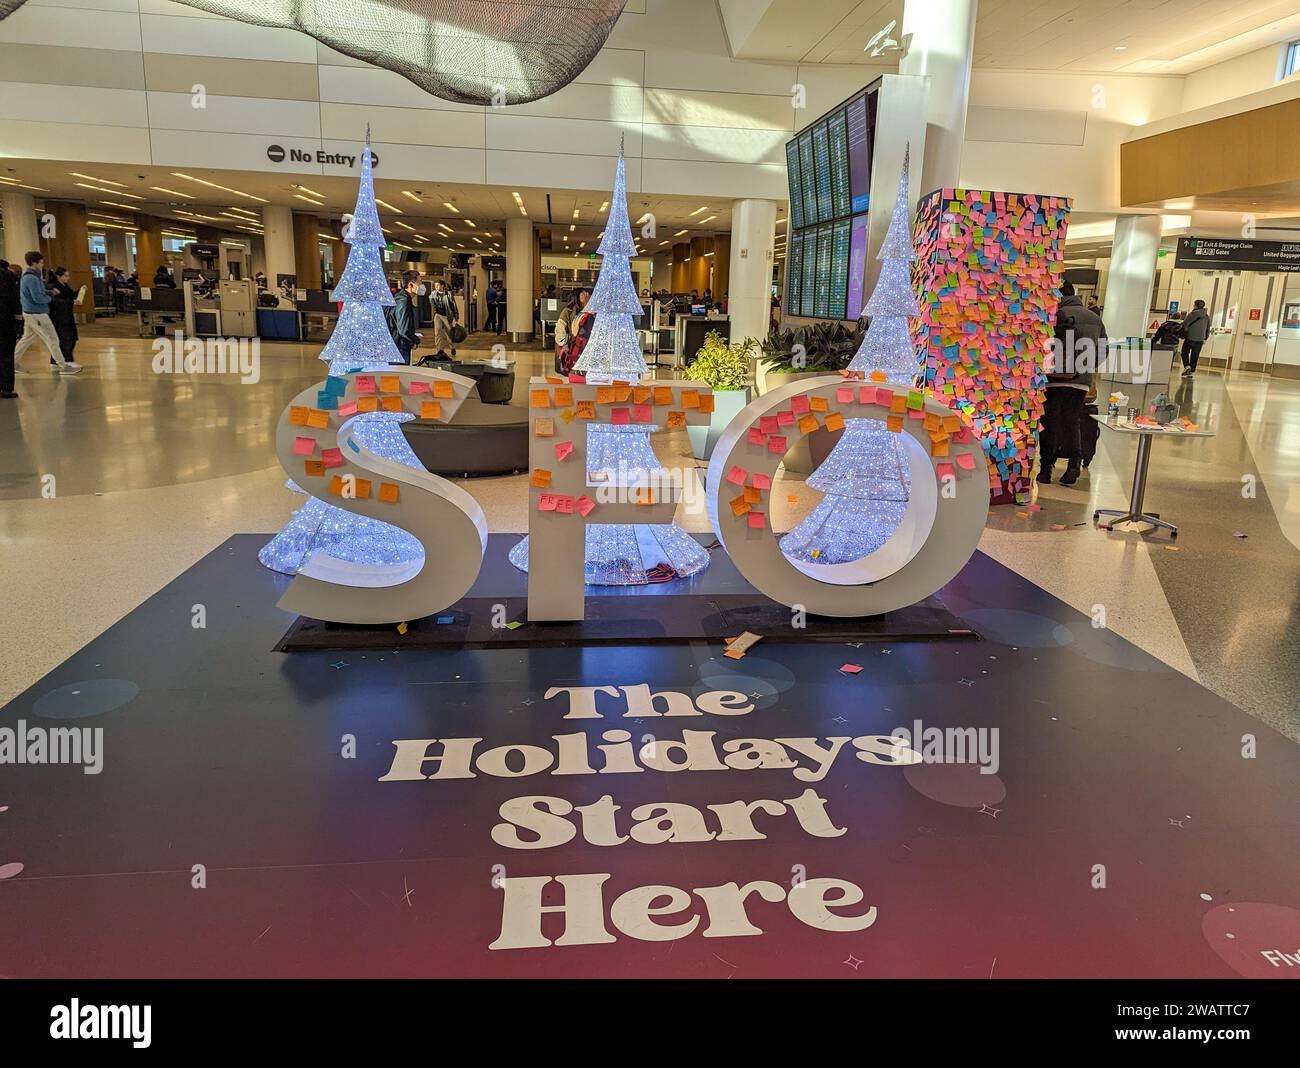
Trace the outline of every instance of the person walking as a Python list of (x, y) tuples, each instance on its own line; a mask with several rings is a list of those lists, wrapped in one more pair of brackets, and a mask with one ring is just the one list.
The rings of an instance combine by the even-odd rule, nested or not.
[(430, 297), (430, 305), (433, 318), (435, 354), (435, 359), (448, 359), (447, 348), (453, 358), (456, 354), (456, 349), (451, 341), (450, 331), (459, 316), (455, 299), (447, 289), (446, 282), (442, 279), (435, 279), (434, 289)]
[(82, 370), (81, 365), (65, 360), (61, 350), (60, 339), (50, 316), (51, 299), (43, 280), (43, 255), (38, 251), (32, 251), (25, 254), (26, 267), (20, 279), (19, 291), (24, 325), (24, 333), (15, 350), (15, 363), (19, 362), (38, 338), (44, 343), (56, 365), (56, 371), (61, 374), (76, 374)]
[(1051, 366), (1048, 370), (1045, 404), (1040, 426), (1040, 471), (1036, 480), (1042, 484), (1051, 484), (1054, 462), (1061, 457), (1067, 459), (1067, 468), (1060, 480), (1061, 485), (1073, 485), (1080, 477), (1083, 459), (1083, 422), (1086, 406), (1096, 398), (1098, 370), (1107, 346), (1106, 329), (1100, 316), (1089, 310), (1075, 294), (1072, 283), (1067, 280), (1061, 283), (1062, 297), (1058, 306), (1055, 331), (1057, 341)]
[(1183, 378), (1194, 376), (1201, 350), (1209, 335), (1210, 321), (1204, 300), (1196, 300), (1191, 311), (1183, 322), (1181, 359), (1184, 369), (1182, 373)]
[(420, 274), (409, 269), (401, 274), (401, 285), (395, 293), (389, 324), (390, 333), (406, 364), (412, 364), (412, 353), (418, 342), (419, 336), (416, 330), (418, 319), (417, 304)]
[(48, 287), (51, 295), (50, 316), (59, 339), (61, 352), (65, 361), (75, 363), (75, 349), (79, 336), (76, 320), (75, 309), (79, 292), (70, 285), (70, 273), (66, 267), (59, 267), (50, 273)]
[(497, 321), (500, 295), (497, 288), (497, 281), (489, 284), (486, 294), (487, 316), (485, 330), (499, 334), (500, 330)]
[(17, 320), (20, 310), (18, 279), (10, 269), (8, 262), (0, 259), (0, 399), (16, 399), (15, 382), (15, 349), (18, 335)]

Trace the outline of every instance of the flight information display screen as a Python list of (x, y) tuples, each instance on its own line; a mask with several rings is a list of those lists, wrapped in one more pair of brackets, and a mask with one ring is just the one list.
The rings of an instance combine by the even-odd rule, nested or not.
[(879, 81), (817, 119), (785, 145), (790, 199), (789, 227), (784, 306), (788, 315), (856, 320), (862, 313), (867, 253), (868, 220), (879, 85)]

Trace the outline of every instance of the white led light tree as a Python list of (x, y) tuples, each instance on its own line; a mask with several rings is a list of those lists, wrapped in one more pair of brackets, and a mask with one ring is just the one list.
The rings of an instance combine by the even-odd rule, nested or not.
[[(377, 213), (372, 180), (370, 136), (367, 129), (356, 205), (342, 238), (349, 246), (348, 263), (331, 296), (344, 304), (332, 334), (319, 358), (328, 364), (330, 376), (360, 370), (380, 370), (388, 365), (404, 362), (390, 335), (383, 308), (395, 304), (383, 268), (383, 251), (387, 243)], [(400, 528), (344, 510), (311, 496), (279, 532), (259, 553), (259, 559), (268, 569), (295, 575), (313, 555), (322, 554), (349, 562), (396, 565), (422, 559), (425, 551), (417, 539)], [(424, 469), (407, 442), (398, 424), (414, 417), (412, 413), (362, 413), (353, 417), (354, 438), (361, 444), (385, 458), (420, 470)], [(302, 492), (291, 480), (288, 488)]]
[[(602, 257), (600, 272), (586, 310), (595, 316), (590, 336), (574, 368), (591, 383), (635, 382), (649, 375), (633, 320), (643, 312), (631, 271), (631, 259), (637, 253), (627, 212), (625, 162), (621, 145), (605, 231), (597, 251)], [(661, 567), (667, 564), (680, 578), (695, 574), (708, 566), (708, 553), (680, 527), (671, 524), (591, 524), (586, 528), (584, 579), (588, 585), (639, 585), (666, 574)], [(659, 428), (651, 423), (620, 426), (596, 424), (587, 427), (588, 481), (597, 486), (622, 489), (665, 484), (664, 469), (651, 448), (650, 435)], [(528, 571), (528, 537), (513, 547), (508, 557), (515, 566)]]
[[(782, 553), (793, 559), (822, 564), (848, 563), (879, 550), (898, 528), (907, 509), (911, 487), (909, 467), (901, 434), (891, 432), (878, 420), (848, 419), (839, 442), (806, 483), (825, 495), (809, 515), (780, 541)], [(908, 204), (908, 159), (905, 155), (893, 216), (877, 258), (882, 261), (881, 271), (866, 308), (871, 324), (848, 369), (854, 372), (883, 372), (884, 384), (913, 389), (921, 367), (910, 333), (909, 319), (920, 314), (910, 280), (914, 256)]]

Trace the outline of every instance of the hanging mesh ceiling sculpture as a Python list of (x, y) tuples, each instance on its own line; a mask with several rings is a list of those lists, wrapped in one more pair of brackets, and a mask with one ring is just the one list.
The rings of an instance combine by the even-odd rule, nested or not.
[[(625, 5), (625, 0), (318, 0), (178, 0), (187, 6), (255, 25), (299, 30), (341, 53), (396, 72), (437, 97), (462, 103), (499, 106), (524, 103), (548, 96), (573, 81), (604, 44)], [(0, 0), (0, 20), (17, 10), (26, 0)]]

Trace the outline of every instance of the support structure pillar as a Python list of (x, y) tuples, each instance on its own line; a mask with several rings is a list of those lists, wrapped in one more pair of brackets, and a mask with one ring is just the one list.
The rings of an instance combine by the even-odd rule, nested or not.
[(3, 213), (4, 231), (4, 256), (10, 263), (25, 267), (25, 253), (40, 249), (34, 199), (29, 192), (18, 189), (4, 189), (0, 194), (0, 209)]
[(536, 295), (534, 261), (536, 241), (531, 219), (522, 218), (506, 220), (506, 327), (514, 343), (532, 335), (533, 327), (533, 302)]
[(733, 202), (729, 278), (729, 300), (728, 307), (732, 341), (737, 342), (749, 337), (761, 340), (767, 335), (770, 321), (770, 288), (773, 269), (773, 250), (776, 214), (776, 203), (770, 200), (746, 199)]
[(914, 189), (919, 196), (937, 189), (961, 185), (960, 169), (969, 95), (977, 0), (905, 0), (902, 21), (902, 34), (911, 36), (908, 52), (899, 62), (899, 75), (927, 75), (929, 84), (924, 162), (913, 158)]
[(1158, 215), (1145, 216), (1119, 216), (1116, 221), (1105, 295), (1104, 318), (1109, 338), (1119, 340), (1128, 337), (1144, 338), (1160, 241), (1162, 218)]

